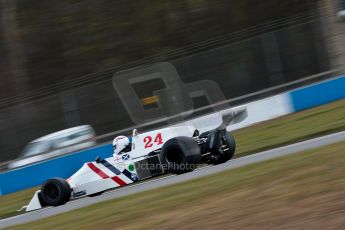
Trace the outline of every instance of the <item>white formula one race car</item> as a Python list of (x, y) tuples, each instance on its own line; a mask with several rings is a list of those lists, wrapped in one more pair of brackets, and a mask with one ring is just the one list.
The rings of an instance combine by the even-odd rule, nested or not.
[(26, 211), (36, 210), (46, 206), (57, 206), (62, 205), (71, 200), (86, 196), (94, 196), (99, 195), (107, 190), (119, 187), (152, 177), (166, 173), (178, 174), (193, 171), (198, 164), (218, 164), (223, 163), (231, 159), (235, 151), (235, 141), (231, 134), (226, 131), (227, 126), (244, 120), (247, 116), (247, 108), (243, 106), (222, 111), (215, 114), (222, 119), (214, 129), (201, 128), (204, 132), (200, 134), (196, 126), (206, 123), (199, 120), (199, 125), (190, 121), (173, 126), (139, 134), (134, 130), (127, 150), (105, 159), (98, 158), (93, 162), (86, 162), (79, 170), (66, 180), (61, 178), (55, 178), (49, 179), (43, 183), (41, 190), (37, 191), (28, 205), (23, 207)]

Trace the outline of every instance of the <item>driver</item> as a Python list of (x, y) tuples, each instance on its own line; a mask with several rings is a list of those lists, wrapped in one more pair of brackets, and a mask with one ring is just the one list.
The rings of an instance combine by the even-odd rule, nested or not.
[(125, 136), (117, 136), (113, 141), (113, 146), (114, 150), (113, 157), (117, 158), (119, 156), (124, 153), (131, 151), (131, 142), (129, 138)]

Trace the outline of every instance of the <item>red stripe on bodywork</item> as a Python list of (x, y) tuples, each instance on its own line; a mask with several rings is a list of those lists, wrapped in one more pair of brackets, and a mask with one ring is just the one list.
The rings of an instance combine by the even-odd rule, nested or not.
[(107, 175), (96, 166), (92, 163), (90, 162), (91, 163), (87, 163), (88, 167), (97, 174), (104, 179), (105, 179), (110, 177)]
[[(110, 177), (106, 174), (100, 169), (92, 163), (87, 163), (88, 167), (93, 171), (98, 174), (98, 175), (104, 179), (106, 179)], [(119, 178), (120, 177), (115, 176), (110, 178), (112, 179), (112, 180), (121, 186), (127, 185), (126, 184), (126, 182)]]
[(127, 183), (118, 177), (117, 176), (110, 178), (121, 186), (127, 185), (125, 184)]

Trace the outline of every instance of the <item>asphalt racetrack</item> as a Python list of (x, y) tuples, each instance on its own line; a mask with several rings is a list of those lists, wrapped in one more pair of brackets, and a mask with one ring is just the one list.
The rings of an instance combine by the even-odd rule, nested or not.
[(345, 131), (317, 138), (282, 147), (266, 151), (243, 157), (235, 159), (223, 164), (215, 166), (207, 166), (186, 174), (180, 175), (172, 175), (157, 179), (146, 181), (114, 190), (111, 190), (97, 197), (90, 198), (88, 197), (72, 201), (62, 206), (56, 207), (50, 207), (8, 218), (0, 220), (0, 228), (7, 227), (28, 222), (55, 215), (83, 207), (103, 201), (137, 193), (173, 184), (175, 184), (213, 174), (218, 173), (222, 171), (231, 169), (258, 162), (267, 160), (286, 155), (334, 143), (345, 140)]

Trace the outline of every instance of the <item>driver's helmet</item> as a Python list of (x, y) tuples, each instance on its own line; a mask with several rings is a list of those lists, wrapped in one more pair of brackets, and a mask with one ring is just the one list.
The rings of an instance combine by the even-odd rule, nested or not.
[(124, 152), (126, 152), (130, 151), (130, 141), (128, 137), (124, 136), (117, 136), (113, 141), (114, 152), (113, 154), (114, 156), (120, 154)]

